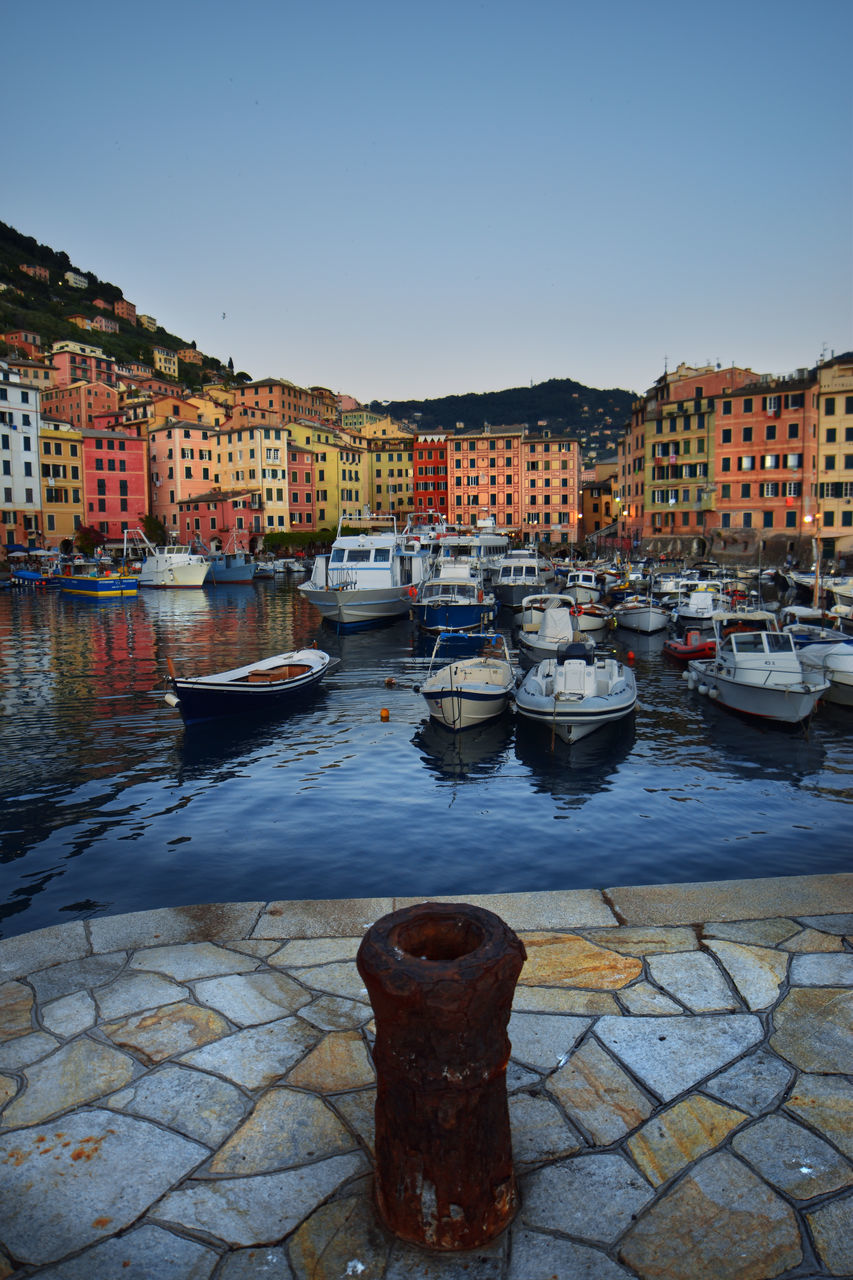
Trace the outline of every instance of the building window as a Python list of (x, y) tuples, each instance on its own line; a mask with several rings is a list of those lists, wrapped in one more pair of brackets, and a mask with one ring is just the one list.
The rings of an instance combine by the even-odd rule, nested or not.
[(732, 401), (724, 401), (722, 407), (722, 416), (730, 416), (732, 412)]
[(826, 397), (824, 404), (824, 412), (826, 416), (835, 416), (835, 397)]

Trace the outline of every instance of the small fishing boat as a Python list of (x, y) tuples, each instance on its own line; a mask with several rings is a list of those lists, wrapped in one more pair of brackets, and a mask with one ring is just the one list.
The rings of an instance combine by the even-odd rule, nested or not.
[(549, 592), (543, 592), (529, 595), (524, 597), (520, 608), (515, 610), (514, 623), (523, 632), (535, 632), (539, 630), (544, 612), (554, 608), (573, 608), (576, 602), (573, 596), (567, 593)]
[(697, 629), (690, 629), (682, 636), (671, 636), (664, 642), (662, 652), (671, 659), (685, 662), (695, 659), (703, 659), (713, 656), (716, 646), (716, 642), (713, 636), (704, 635)]
[(468, 729), (501, 715), (506, 709), (514, 687), (514, 674), (504, 636), (491, 632), (475, 633), (442, 633), (437, 637), (426, 678), (417, 688), (425, 698), (431, 717), (452, 730)]
[(520, 656), (534, 662), (549, 658), (555, 658), (560, 648), (565, 645), (580, 640), (580, 629), (576, 627), (577, 616), (574, 604), (565, 603), (548, 607), (541, 613), (538, 628), (520, 631), (518, 635), (518, 647)]
[(571, 569), (565, 575), (565, 590), (571, 593), (579, 604), (598, 602), (604, 593), (604, 575), (589, 569)]
[(519, 714), (548, 727), (565, 742), (573, 742), (593, 732), (600, 727), (629, 715), (636, 706), (636, 683), (633, 671), (611, 654), (584, 643), (571, 643), (562, 648), (557, 658), (544, 659), (528, 671), (516, 693), (516, 704)]
[(636, 594), (625, 598), (613, 607), (613, 614), (618, 625), (626, 629), (644, 634), (652, 634), (665, 628), (669, 623), (670, 610), (654, 597), (650, 595)]
[(188, 723), (222, 715), (277, 710), (297, 701), (318, 685), (329, 668), (338, 662), (320, 649), (312, 648), (281, 653), (231, 670), (195, 677), (179, 677), (170, 658), (168, 662), (171, 691), (165, 695), (166, 702), (180, 711), (184, 721)]
[(124, 548), (123, 559), (141, 561), (138, 577), (139, 586), (160, 589), (200, 588), (208, 575), (209, 563), (204, 556), (194, 553), (189, 547), (176, 544), (155, 547), (140, 529), (124, 531)]
[(806, 672), (828, 680), (831, 684), (824, 696), (826, 701), (845, 706), (853, 706), (853, 636), (845, 635), (836, 629), (794, 622), (783, 627), (783, 631), (793, 638), (801, 665)]
[(493, 621), (497, 611), (497, 605), (493, 592), (485, 587), (478, 566), (471, 562), (447, 560), (440, 562), (437, 574), (423, 582), (412, 599), (411, 615), (422, 629), (429, 632), (456, 631), (481, 631)]
[(552, 562), (539, 554), (535, 549), (527, 548), (511, 550), (501, 559), (496, 575), (492, 581), (494, 592), (501, 605), (515, 609), (521, 608), (525, 598), (536, 592), (543, 593), (553, 590), (556, 580), (556, 573)]
[(139, 583), (138, 575), (125, 573), (123, 569), (115, 569), (110, 563), (96, 560), (82, 562), (66, 563), (58, 575), (61, 594), (87, 599), (103, 600), (137, 596)]

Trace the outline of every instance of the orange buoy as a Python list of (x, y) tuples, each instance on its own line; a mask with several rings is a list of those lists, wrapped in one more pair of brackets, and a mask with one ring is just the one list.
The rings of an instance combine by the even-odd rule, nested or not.
[(380, 720), (383, 722), (388, 722), (390, 719), (390, 713), (388, 709), (383, 707), (380, 711)]
[(626, 656), (626, 659), (629, 665), (633, 665), (635, 658), (634, 652), (629, 650)]

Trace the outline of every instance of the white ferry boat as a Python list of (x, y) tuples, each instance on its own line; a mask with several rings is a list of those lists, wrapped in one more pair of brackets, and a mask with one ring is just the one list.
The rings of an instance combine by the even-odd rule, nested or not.
[(124, 561), (140, 560), (142, 565), (137, 576), (140, 587), (161, 588), (201, 588), (209, 572), (209, 562), (204, 556), (193, 553), (189, 547), (174, 543), (163, 546), (154, 546), (140, 529), (126, 531), (124, 537)]

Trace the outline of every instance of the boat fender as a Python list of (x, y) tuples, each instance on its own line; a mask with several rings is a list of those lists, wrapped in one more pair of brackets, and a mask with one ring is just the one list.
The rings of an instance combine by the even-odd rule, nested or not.
[(478, 603), (484, 603), (484, 593), (481, 588), (478, 592)]
[(707, 695), (709, 691), (708, 685), (704, 684), (698, 684), (698, 692), (703, 695)]
[(409, 587), (408, 592), (410, 598), (415, 598), (417, 594), (417, 588), (413, 585)]

